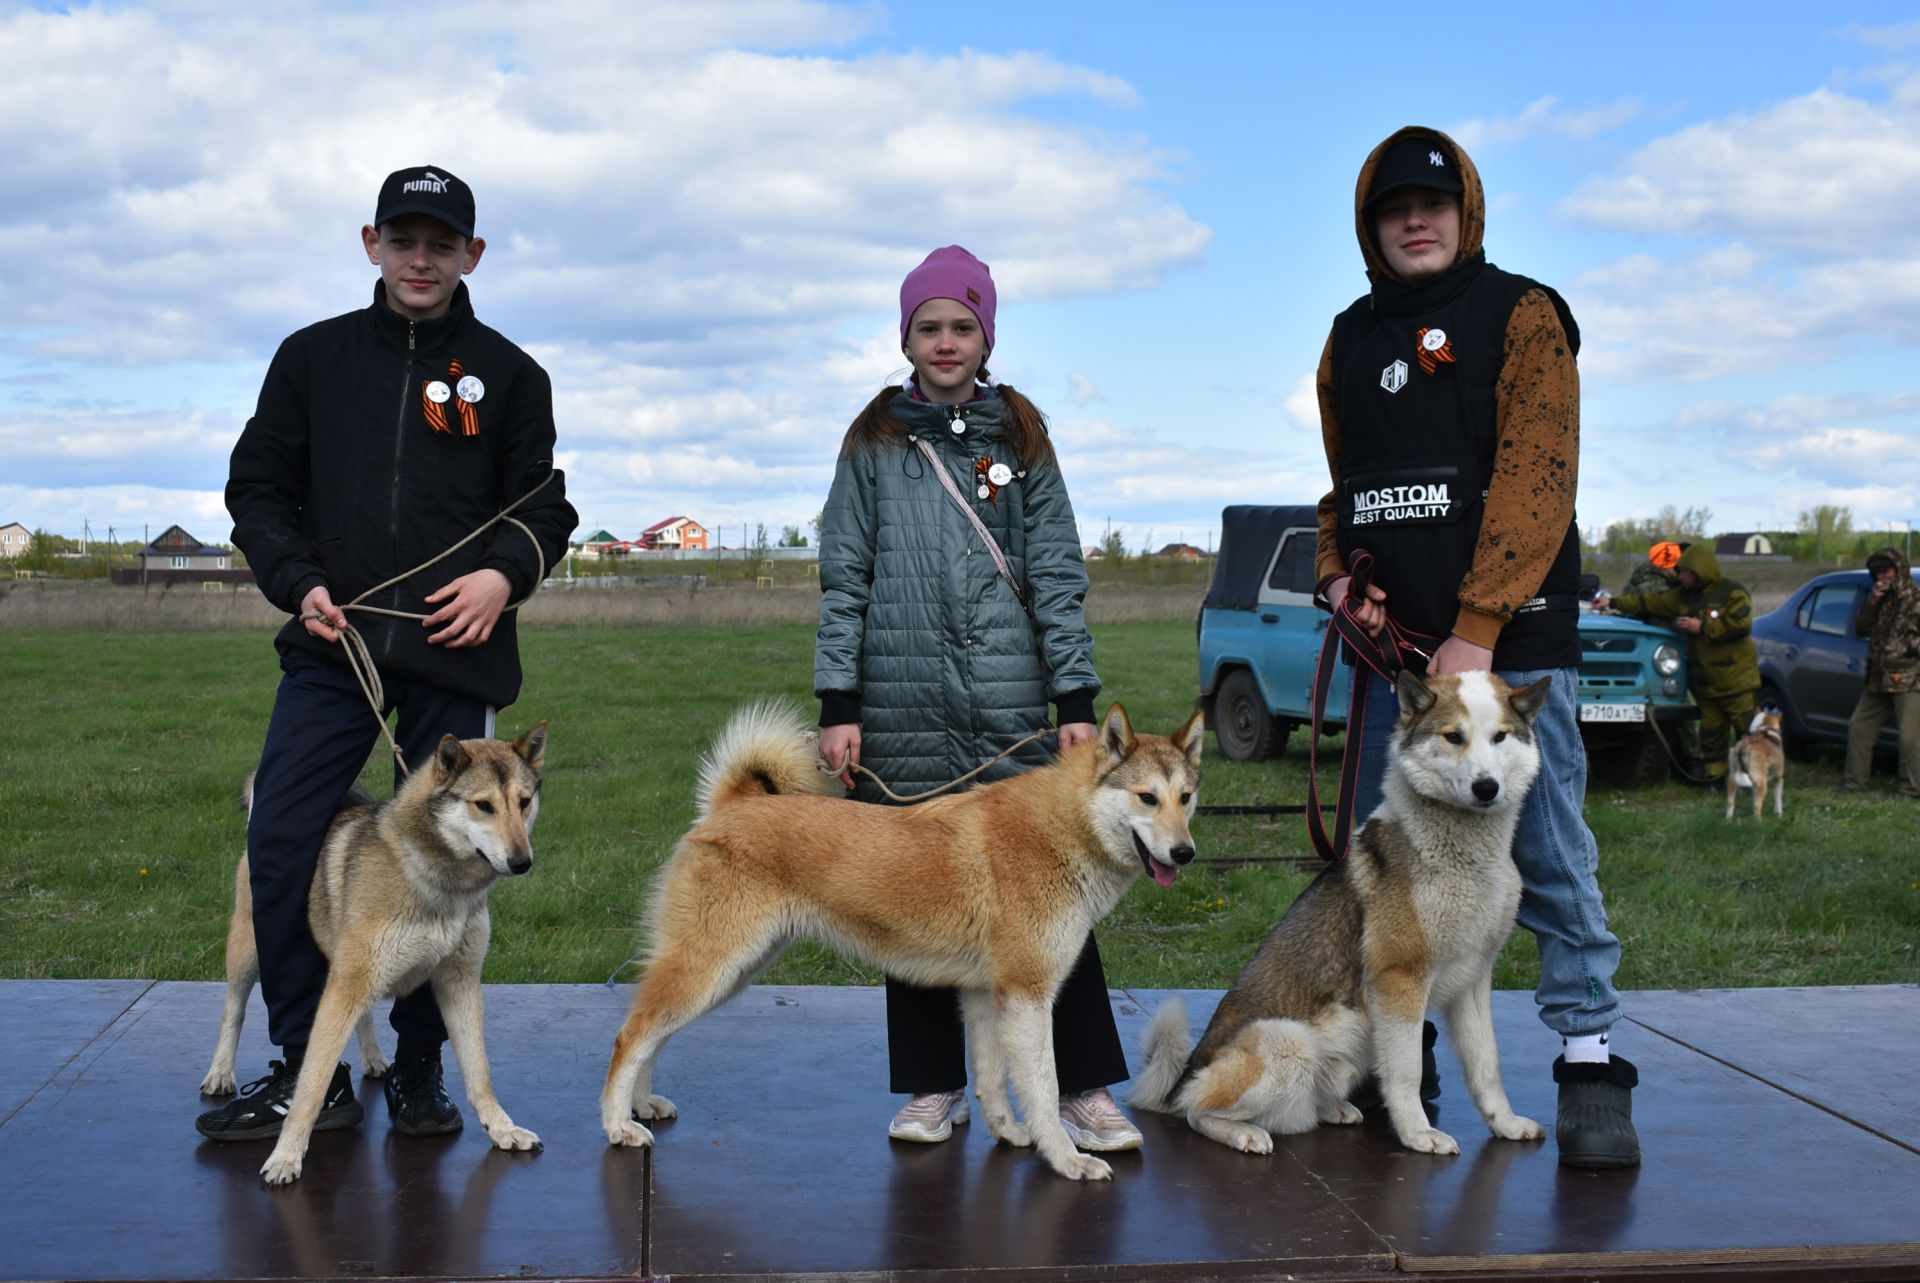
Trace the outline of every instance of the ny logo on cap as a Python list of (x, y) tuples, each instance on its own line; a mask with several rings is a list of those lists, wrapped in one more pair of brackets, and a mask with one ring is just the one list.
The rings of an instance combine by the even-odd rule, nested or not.
[(1444, 159), (1442, 153), (1437, 150), (1429, 151), (1429, 160), (1431, 165), (1444, 168)]

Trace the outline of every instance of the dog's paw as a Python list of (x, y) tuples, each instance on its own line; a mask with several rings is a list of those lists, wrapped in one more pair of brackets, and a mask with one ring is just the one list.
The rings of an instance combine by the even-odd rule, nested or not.
[(1520, 1141), (1542, 1140), (1545, 1135), (1543, 1127), (1537, 1121), (1521, 1116), (1508, 1114), (1488, 1120), (1489, 1127), (1493, 1134), (1502, 1139)]
[(200, 1087), (201, 1094), (207, 1096), (222, 1096), (234, 1094), (237, 1086), (235, 1075), (231, 1068), (222, 1069), (216, 1068), (209, 1070)]
[(611, 1144), (632, 1147), (643, 1147), (653, 1145), (655, 1135), (646, 1127), (637, 1121), (625, 1120), (606, 1126), (606, 1130)]
[(363, 1055), (364, 1063), (362, 1072), (364, 1077), (371, 1079), (383, 1079), (391, 1067), (391, 1061), (383, 1054), (375, 1052)]
[(678, 1112), (677, 1108), (668, 1098), (650, 1093), (634, 1106), (633, 1115), (637, 1121), (676, 1119)]
[(298, 1179), (302, 1171), (303, 1155), (282, 1155), (277, 1149), (262, 1167), (260, 1172), (263, 1182), (269, 1185), (287, 1185)]
[(531, 1131), (513, 1124), (509, 1121), (487, 1129), (493, 1145), (499, 1149), (513, 1151), (527, 1151), (543, 1149), (543, 1143), (537, 1135)]
[(1243, 1153), (1262, 1155), (1270, 1155), (1274, 1148), (1272, 1136), (1267, 1130), (1254, 1124), (1237, 1123), (1230, 1126), (1227, 1135), (1231, 1147)]
[(1033, 1142), (1030, 1130), (1026, 1125), (1009, 1118), (998, 1120), (989, 1117), (987, 1121), (990, 1134), (1001, 1143), (1016, 1147), (1030, 1147)]
[(1075, 1151), (1067, 1158), (1051, 1164), (1059, 1174), (1073, 1180), (1111, 1180), (1111, 1167), (1107, 1162), (1091, 1155)]
[(1439, 1155), (1456, 1155), (1460, 1152), (1457, 1142), (1445, 1132), (1430, 1128), (1415, 1132), (1410, 1135), (1402, 1134), (1399, 1138), (1402, 1145), (1411, 1150)]
[(1360, 1124), (1365, 1116), (1360, 1109), (1349, 1101), (1343, 1100), (1335, 1103), (1320, 1115), (1319, 1121), (1326, 1125), (1346, 1126)]

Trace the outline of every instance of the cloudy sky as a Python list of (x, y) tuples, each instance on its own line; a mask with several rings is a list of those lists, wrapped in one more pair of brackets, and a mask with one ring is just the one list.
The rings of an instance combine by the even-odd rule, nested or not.
[(1582, 324), (1585, 398), (1580, 523), (1590, 529), (1672, 505), (1710, 508), (1716, 531), (1787, 527), (1815, 503), (1850, 506), (1857, 525), (1905, 530), (1920, 507), (1920, 25), (1901, 4), (1734, 6), (1457, 6), (1443, 22), (1380, 6), (971, 0), (964, 6), (764, 0), (604, 3), (23, 5), (0, 6), (0, 517), (70, 535), (183, 525), (204, 539), (225, 541), (224, 470), (274, 346), (294, 328), (365, 304), (375, 276), (357, 245), (382, 175), (408, 163), (444, 165), (473, 184), (489, 253), (470, 282), (480, 316), (533, 353), (553, 374), (562, 463), (585, 525), (630, 535), (666, 515), (689, 514), (735, 545), (754, 524), (805, 526), (821, 508), (839, 438), (855, 409), (899, 372), (897, 282), (929, 248), (958, 241), (992, 263), (1001, 298), (994, 371), (1048, 409), (1084, 536), (1211, 544), (1225, 503), (1313, 501), (1326, 486), (1309, 381), (1331, 316), (1365, 288), (1350, 223), (1353, 175), (1375, 141), (1407, 122), (1443, 127), (1471, 150), (1489, 186), (1491, 259), (1560, 287)]

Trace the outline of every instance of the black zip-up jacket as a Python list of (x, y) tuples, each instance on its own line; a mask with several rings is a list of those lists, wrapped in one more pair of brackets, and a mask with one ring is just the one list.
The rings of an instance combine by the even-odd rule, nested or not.
[[(551, 475), (544, 489), (512, 513), (540, 542), (539, 558), (526, 534), (504, 521), (430, 568), (377, 594), (367, 605), (431, 614), (424, 597), (462, 575), (487, 567), (505, 574), (516, 602), (535, 589), (540, 566), (554, 568), (578, 519), (552, 462), (555, 438), (550, 381), (544, 370), (513, 343), (475, 318), (464, 282), (444, 316), (416, 323), (390, 309), (381, 283), (370, 307), (311, 325), (284, 340), (270, 365), (255, 412), (234, 447), (225, 497), (235, 535), (265, 595), (276, 607), (296, 615), (307, 592), (324, 584), (337, 605), (439, 554)], [(456, 649), (426, 643), (432, 631), (419, 622), (357, 611), (348, 618), (364, 634), (380, 673), (475, 696), (498, 709), (514, 701), (522, 684), (514, 612), (504, 612), (485, 645)], [(276, 637), (283, 664), (297, 651), (344, 663), (339, 646), (314, 638), (296, 617)]]

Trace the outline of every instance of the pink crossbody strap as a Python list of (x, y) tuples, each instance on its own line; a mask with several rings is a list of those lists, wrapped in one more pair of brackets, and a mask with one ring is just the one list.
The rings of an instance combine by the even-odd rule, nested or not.
[(930, 444), (916, 435), (912, 440), (929, 462), (936, 476), (949, 496), (981, 537), (999, 572), (1015, 593), (1016, 600), (1026, 605), (1026, 596), (1012, 573), (1005, 555), (983, 522), (961, 493), (959, 487)]

